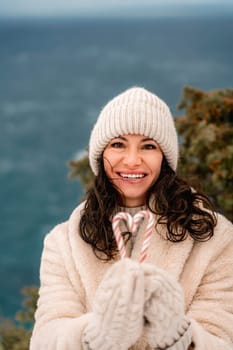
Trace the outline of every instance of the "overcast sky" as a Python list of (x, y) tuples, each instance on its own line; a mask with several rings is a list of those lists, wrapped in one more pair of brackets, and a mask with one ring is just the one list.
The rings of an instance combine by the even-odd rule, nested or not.
[(232, 0), (160, 0), (0, 0), (0, 16), (13, 16), (17, 15), (19, 16), (42, 15), (59, 15), (63, 14), (68, 15), (74, 14), (91, 13), (120, 9), (122, 10), (131, 8), (132, 11), (141, 6), (145, 11), (153, 5), (165, 7), (172, 7), (180, 5), (190, 6), (199, 4), (204, 5), (215, 5), (219, 4), (221, 7), (225, 4), (233, 7)]

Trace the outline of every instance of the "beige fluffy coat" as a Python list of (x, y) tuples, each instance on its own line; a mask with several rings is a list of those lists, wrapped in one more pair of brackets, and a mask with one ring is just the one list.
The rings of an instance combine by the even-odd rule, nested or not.
[[(165, 239), (165, 226), (157, 225), (152, 237), (146, 262), (154, 264), (166, 270), (180, 282), (183, 288), (185, 297), (186, 312), (191, 321), (195, 350), (233, 350), (233, 225), (223, 217), (219, 215), (214, 237), (206, 242), (194, 242), (190, 237), (179, 243), (173, 243)], [(75, 209), (68, 221), (57, 226), (46, 236), (42, 255), (40, 276), (41, 280), (40, 294), (36, 316), (36, 321), (30, 345), (30, 350), (82, 350), (81, 338), (83, 330), (89, 319), (94, 296), (97, 288), (106, 271), (113, 262), (104, 262), (96, 258), (90, 245), (86, 244), (80, 237), (78, 232), (80, 215), (83, 204)], [(142, 234), (145, 228), (143, 224), (133, 242), (129, 242), (126, 249), (133, 259), (138, 260), (142, 243)], [(150, 350), (143, 335), (132, 349), (137, 350)]]

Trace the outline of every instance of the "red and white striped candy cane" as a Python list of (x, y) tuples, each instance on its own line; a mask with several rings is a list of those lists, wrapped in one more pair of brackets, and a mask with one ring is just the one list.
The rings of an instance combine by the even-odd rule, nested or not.
[(123, 238), (119, 226), (120, 221), (124, 220), (126, 223), (130, 232), (135, 233), (142, 219), (146, 218), (148, 220), (143, 242), (142, 249), (141, 248), (140, 258), (139, 262), (143, 262), (146, 258), (152, 232), (154, 224), (154, 218), (152, 214), (149, 210), (141, 210), (132, 217), (129, 213), (124, 212), (120, 212), (115, 215), (112, 221), (112, 226), (113, 230), (116, 240), (119, 252), (120, 252), (121, 258), (125, 258), (127, 254), (126, 255), (126, 251)]
[(129, 213), (123, 212), (118, 212), (114, 217), (112, 221), (112, 226), (115, 237), (120, 255), (121, 255), (121, 258), (125, 258), (126, 256), (126, 251), (122, 234), (120, 230), (119, 225), (120, 221), (124, 220), (127, 224), (128, 227), (131, 232), (133, 224), (133, 219), (131, 215)]

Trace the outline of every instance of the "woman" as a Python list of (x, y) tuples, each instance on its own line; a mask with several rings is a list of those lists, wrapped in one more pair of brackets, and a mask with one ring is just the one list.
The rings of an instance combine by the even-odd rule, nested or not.
[[(220, 350), (233, 350), (233, 226), (226, 218), (213, 212), (208, 198), (193, 189), (176, 175), (178, 156), (178, 143), (173, 118), (167, 105), (155, 95), (143, 88), (135, 87), (124, 92), (109, 102), (101, 112), (91, 134), (89, 148), (89, 162), (95, 176), (93, 188), (87, 193), (86, 201), (75, 209), (68, 221), (57, 226), (46, 236), (41, 262), (41, 282), (36, 319), (30, 346), (30, 350), (71, 350), (86, 349), (95, 350), (120, 349)], [(147, 223), (146, 217), (138, 227), (137, 232), (131, 233), (125, 221), (119, 222), (128, 258), (120, 259), (112, 227), (113, 216), (120, 211), (133, 215), (142, 210), (149, 210), (153, 215), (155, 222), (146, 261), (139, 264), (139, 258)]]

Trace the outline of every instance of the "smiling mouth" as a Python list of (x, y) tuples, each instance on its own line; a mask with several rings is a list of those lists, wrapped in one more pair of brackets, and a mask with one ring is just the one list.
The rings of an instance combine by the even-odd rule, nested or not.
[(137, 179), (141, 179), (145, 177), (147, 175), (145, 174), (131, 174), (119, 173), (119, 176), (125, 179), (135, 180)]

